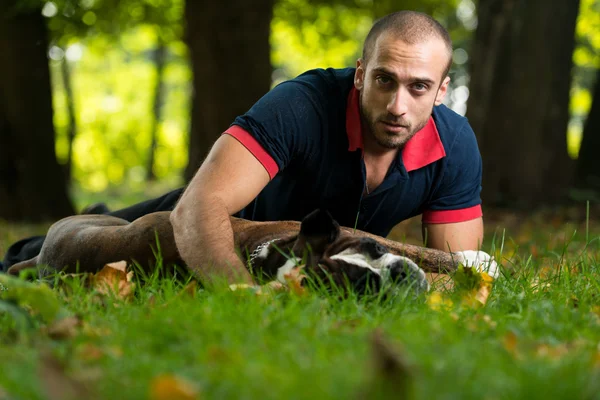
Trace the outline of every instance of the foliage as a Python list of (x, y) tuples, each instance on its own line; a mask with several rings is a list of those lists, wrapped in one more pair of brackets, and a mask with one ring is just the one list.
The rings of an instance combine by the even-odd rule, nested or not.
[(572, 93), (570, 107), (572, 118), (569, 129), (568, 142), (570, 154), (574, 157), (578, 154), (584, 122), (591, 106), (593, 88), (595, 83), (597, 70), (600, 66), (600, 0), (581, 0), (580, 12), (577, 23), (576, 31), (577, 45), (573, 55), (574, 68)]
[[(51, 34), (50, 63), (53, 81), (53, 95), (57, 135), (56, 150), (60, 162), (66, 162), (68, 144), (69, 116), (60, 63), (67, 62), (72, 80), (77, 137), (75, 141), (74, 176), (76, 185), (90, 191), (101, 191), (116, 185), (126, 184), (142, 187), (150, 134), (153, 92), (157, 83), (153, 56), (161, 38), (166, 44), (168, 51), (165, 82), (166, 94), (162, 119), (159, 123), (159, 145), (156, 156), (156, 175), (174, 186), (182, 183), (179, 177), (187, 161), (187, 140), (192, 75), (188, 63), (187, 49), (183, 41), (183, 0), (18, 0), (19, 8), (39, 9), (46, 16)], [(451, 73), (451, 85), (445, 103), (463, 115), (467, 107), (469, 77), (467, 69), (471, 36), (477, 24), (476, 5), (473, 0), (382, 1), (362, 0), (278, 0), (275, 5), (271, 39), (274, 85), (311, 68), (354, 66), (362, 50), (362, 41), (375, 18), (400, 9), (413, 9), (430, 13), (449, 29), (455, 46), (454, 63)], [(577, 28), (578, 46), (574, 54), (575, 67), (571, 106), (572, 119), (568, 137), (570, 153), (575, 156), (578, 149), (582, 125), (591, 103), (590, 89), (594, 82), (598, 58), (600, 23), (599, 0), (582, 0)]]

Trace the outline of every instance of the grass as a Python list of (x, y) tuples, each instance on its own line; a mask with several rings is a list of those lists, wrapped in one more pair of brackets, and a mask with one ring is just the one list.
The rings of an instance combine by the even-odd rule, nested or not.
[[(591, 209), (589, 219), (584, 208), (544, 210), (525, 216), (504, 212), (488, 213), (486, 249), (495, 254), (505, 268), (505, 275), (495, 282), (485, 305), (474, 301), (469, 289), (445, 290), (440, 285), (427, 294), (374, 301), (310, 294), (302, 296), (287, 292), (265, 297), (246, 292), (207, 293), (201, 290), (184, 290), (186, 282), (168, 278), (152, 279), (142, 286), (139, 281), (131, 300), (126, 301), (113, 296), (101, 296), (73, 281), (67, 290), (53, 290), (66, 314), (78, 316), (77, 324), (68, 335), (51, 335), (50, 324), (34, 314), (30, 328), (18, 328), (11, 314), (0, 314), (0, 397), (20, 399), (67, 398), (70, 389), (74, 398), (273, 398), (375, 398), (378, 393), (390, 398), (481, 399), (600, 399), (600, 273), (598, 269), (600, 226), (593, 218), (597, 210)], [(374, 332), (379, 332), (392, 349), (400, 366), (388, 379), (380, 366), (383, 357), (374, 342)], [(35, 228), (4, 225), (0, 242), (4, 247), (15, 237)], [(413, 243), (419, 239), (412, 233), (418, 226), (414, 221), (403, 224), (392, 235)], [(47, 381), (59, 382), (58, 389)]]

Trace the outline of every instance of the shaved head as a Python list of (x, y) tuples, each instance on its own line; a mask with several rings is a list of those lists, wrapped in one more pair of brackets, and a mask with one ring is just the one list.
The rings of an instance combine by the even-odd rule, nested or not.
[(367, 64), (372, 53), (378, 38), (384, 33), (392, 35), (396, 39), (400, 40), (410, 45), (418, 44), (437, 39), (443, 41), (448, 52), (448, 61), (444, 71), (443, 77), (447, 76), (452, 63), (452, 41), (446, 29), (438, 22), (427, 14), (414, 11), (400, 11), (388, 15), (376, 21), (367, 36), (364, 43), (362, 58)]

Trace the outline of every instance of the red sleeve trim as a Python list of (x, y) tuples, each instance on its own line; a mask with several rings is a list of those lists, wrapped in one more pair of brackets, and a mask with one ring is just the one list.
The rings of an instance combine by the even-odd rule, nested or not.
[(266, 150), (262, 146), (251, 134), (241, 127), (234, 124), (223, 133), (228, 134), (236, 139), (253, 154), (260, 163), (261, 163), (268, 173), (272, 180), (279, 171), (278, 165)]
[(478, 218), (483, 216), (481, 205), (477, 205), (469, 208), (454, 210), (427, 210), (423, 213), (422, 222), (432, 224), (438, 224), (462, 222)]

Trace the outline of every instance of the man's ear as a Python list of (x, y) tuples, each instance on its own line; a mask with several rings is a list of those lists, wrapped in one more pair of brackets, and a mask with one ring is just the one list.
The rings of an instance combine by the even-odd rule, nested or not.
[(292, 249), (297, 256), (301, 254), (308, 249), (314, 257), (319, 257), (325, 250), (328, 245), (337, 239), (340, 233), (340, 226), (333, 218), (330, 213), (324, 210), (317, 209), (305, 217), (302, 222), (299, 235)]
[(356, 65), (356, 68), (354, 80), (354, 85), (356, 89), (360, 91), (363, 89), (366, 70), (366, 64), (362, 58), (358, 58)]
[(450, 77), (447, 76), (443, 81), (439, 88), (437, 93), (436, 95), (435, 104), (436, 106), (441, 105), (443, 101), (447, 92), (448, 86), (450, 81)]

